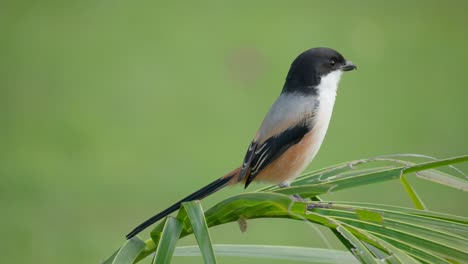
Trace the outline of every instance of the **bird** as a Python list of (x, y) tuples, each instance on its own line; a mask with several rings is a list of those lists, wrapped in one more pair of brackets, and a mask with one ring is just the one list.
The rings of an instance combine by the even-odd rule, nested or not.
[(267, 113), (259, 129), (248, 147), (242, 163), (239, 167), (189, 195), (166, 209), (150, 218), (132, 230), (125, 238), (130, 239), (151, 225), (180, 208), (182, 203), (195, 200), (199, 200), (227, 186), (243, 183), (246, 189), (253, 181), (277, 184), (282, 187), (287, 186), (309, 165), (316, 155), (325, 137), (331, 118), (337, 92), (338, 84), (343, 72), (357, 69), (356, 65), (346, 59), (337, 51), (330, 48), (320, 47), (306, 50), (296, 57), (289, 68), (284, 85), (280, 94)]

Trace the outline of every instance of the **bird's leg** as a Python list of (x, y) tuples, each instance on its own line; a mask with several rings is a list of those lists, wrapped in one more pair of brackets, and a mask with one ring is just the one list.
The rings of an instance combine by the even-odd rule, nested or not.
[[(291, 195), (291, 198), (297, 202), (308, 202), (304, 199), (299, 195), (297, 194), (293, 194), (295, 195)], [(288, 183), (280, 183), (278, 186), (281, 188), (285, 188), (290, 187), (290, 184)]]

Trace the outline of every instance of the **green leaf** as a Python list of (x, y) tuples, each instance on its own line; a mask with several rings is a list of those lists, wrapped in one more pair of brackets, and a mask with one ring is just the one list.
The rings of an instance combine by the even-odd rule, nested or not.
[(205, 218), (204, 212), (199, 201), (193, 201), (191, 202), (183, 203), (182, 205), (186, 212), (192, 226), (194, 234), (197, 240), (199, 246), (201, 250), (205, 263), (216, 263), (216, 260), (213, 247), (211, 241), (209, 234), (208, 227)]
[(138, 236), (136, 236), (126, 241), (123, 245), (118, 251), (118, 252), (113, 255), (113, 259), (111, 259), (112, 257), (104, 263), (120, 264), (129, 264), (133, 263), (137, 256), (142, 252), (145, 247), (145, 242), (141, 240)]
[(445, 264), (454, 263), (459, 263), (461, 262), (453, 261), (455, 262), (450, 262), (444, 259), (437, 255), (433, 254), (429, 251), (423, 250), (420, 248), (410, 243), (405, 242), (405, 241), (392, 238), (379, 234), (375, 234), (375, 236), (391, 244), (405, 252), (412, 257), (421, 261), (424, 263), (441, 263)]
[[(354, 264), (358, 264), (359, 262), (352, 254), (346, 251), (327, 249), (301, 247), (285, 246), (256, 245), (213, 245), (215, 251), (217, 256), (245, 257), (250, 258), (257, 258), (296, 261), (321, 264), (340, 264), (345, 263)], [(177, 247), (174, 256), (201, 256), (200, 249), (196, 246)]]
[(429, 211), (423, 211), (410, 208), (401, 207), (378, 204), (341, 201), (340, 201), (335, 204), (344, 205), (349, 205), (351, 206), (369, 210), (376, 210), (376, 207), (386, 217), (384, 218), (402, 222), (407, 222), (433, 230), (447, 232), (451, 234), (455, 234), (460, 237), (468, 237), (468, 218)]
[(465, 180), (460, 179), (451, 175), (435, 170), (428, 170), (424, 171), (421, 171), (416, 174), (416, 176), (422, 179), (430, 181), (450, 187), (464, 191), (468, 191), (468, 182)]
[[(384, 262), (391, 263), (416, 263), (420, 261), (424, 263), (468, 263), (468, 238), (468, 218), (424, 210), (368, 203), (342, 202), (299, 202), (289, 196), (291, 194), (299, 194), (303, 196), (310, 196), (314, 200), (319, 200), (317, 195), (400, 178), (411, 197), (417, 204), (420, 200), (404, 176), (415, 172), (418, 176), (430, 174), (424, 178), (460, 189), (458, 184), (468, 184), (466, 180), (436, 171), (434, 168), (468, 160), (468, 156), (417, 163), (397, 159), (391, 156), (385, 156), (338, 165), (299, 177), (289, 188), (266, 187), (264, 192), (246, 193), (234, 196), (224, 200), (207, 210), (204, 215), (200, 204), (192, 202), (182, 206), (177, 218), (180, 222), (181, 230), (177, 232), (177, 239), (194, 233), (206, 262), (214, 262), (214, 253), (207, 228), (232, 222), (257, 218), (283, 218), (313, 223), (328, 227), (334, 231), (348, 249), (354, 252), (359, 259), (366, 263)], [(141, 260), (166, 243), (165, 234), (165, 223), (160, 223), (151, 233), (152, 240), (148, 240), (144, 249), (136, 259)], [(365, 168), (360, 166), (381, 163), (387, 163), (383, 166)], [(422, 209), (422, 202), (417, 206)], [(230, 252), (235, 251), (231, 247)]]
[(113, 254), (105, 260), (100, 263), (102, 264), (112, 264), (116, 256), (120, 249), (116, 251)]
[[(388, 211), (381, 211), (377, 208), (371, 208), (372, 211), (378, 213), (382, 216), (383, 223), (377, 223), (371, 220), (363, 220), (356, 211), (361, 211), (363, 208), (353, 207), (347, 207), (340, 204), (334, 204), (327, 208), (314, 208), (312, 212), (327, 216), (360, 230), (364, 230), (385, 240), (400, 241), (405, 241), (402, 243), (409, 243), (414, 246), (412, 248), (404, 247), (399, 242), (396, 247), (406, 250), (411, 249), (406, 253), (415, 255), (419, 258), (431, 262), (440, 258), (450, 259), (461, 262), (468, 261), (468, 254), (464, 252), (468, 245), (468, 240), (454, 233), (440, 231), (439, 229), (431, 229), (414, 223), (427, 221), (432, 222), (445, 222), (442, 220), (427, 219), (418, 215), (401, 214)], [(458, 223), (453, 223), (463, 229), (468, 230), (468, 225), (461, 225)]]
[(182, 230), (182, 224), (180, 220), (176, 218), (169, 216), (165, 222), (164, 228), (160, 237), (158, 245), (152, 263), (156, 264), (163, 264), (170, 263), (175, 249), (176, 243), (178, 241), (180, 234)]
[(352, 233), (345, 227), (343, 226), (338, 226), (336, 229), (340, 235), (350, 243), (354, 248), (352, 251), (353, 254), (364, 263), (368, 264), (371, 263), (379, 263), (379, 260), (375, 258), (366, 246)]
[(328, 193), (369, 184), (397, 179), (401, 176), (403, 168), (399, 168), (379, 171), (362, 175), (352, 176), (348, 176), (340, 178), (336, 178), (324, 182), (320, 182), (315, 184), (306, 184), (297, 186), (294, 181), (291, 187), (277, 189), (273, 190), (275, 192), (290, 195), (297, 194), (304, 197), (310, 197)]
[[(468, 233), (468, 226), (465, 218), (414, 209), (372, 204), (340, 203), (331, 202), (313, 203), (313, 209), (306, 210), (306, 203), (296, 201), (285, 195), (274, 193), (246, 193), (226, 199), (206, 211), (206, 219), (209, 227), (237, 221), (241, 217), (245, 219), (279, 217), (312, 222), (339, 230), (346, 235), (346, 230), (341, 230), (340, 226), (344, 226), (364, 241), (358, 246), (366, 246), (362, 243), (368, 243), (390, 255), (395, 255), (391, 247), (385, 246), (384, 242), (393, 245), (393, 249), (403, 250), (402, 252), (423, 260), (440, 260), (449, 255), (455, 259), (467, 259), (462, 249), (468, 246), (466, 238), (458, 234)], [(189, 219), (185, 218), (181, 235), (183, 237), (193, 232)], [(399, 240), (403, 238), (411, 242), (410, 246)], [(149, 247), (145, 254), (149, 254), (153, 250)], [(353, 241), (352, 237), (346, 236), (347, 241)], [(368, 258), (365, 252), (360, 258)], [(158, 226), (153, 233), (160, 228)]]
[(405, 190), (409, 196), (416, 208), (422, 210), (426, 210), (426, 208), (423, 202), (420, 198), (416, 192), (409, 183), (406, 178), (405, 175), (402, 175), (400, 179), (400, 181), (402, 184)]
[(387, 252), (391, 252), (392, 253), (383, 259), (390, 263), (415, 264), (419, 264), (420, 262), (416, 260), (408, 254), (389, 243), (383, 240), (378, 240), (379, 239), (371, 234), (368, 234), (368, 237), (378, 242)]
[(411, 166), (405, 168), (405, 173), (410, 173), (415, 172), (422, 171), (439, 167), (455, 164), (468, 161), (468, 155), (464, 155), (462, 156), (454, 157), (450, 158), (437, 160), (418, 164)]
[(355, 211), (360, 220), (374, 222), (379, 223), (383, 223), (383, 219), (381, 214), (373, 211), (362, 209), (356, 209)]
[[(357, 175), (353, 173), (349, 174), (344, 173), (324, 178), (321, 173), (300, 177), (291, 184), (291, 187), (285, 188), (271, 188), (271, 191), (288, 195), (297, 194), (304, 197), (311, 197), (323, 194), (351, 188), (400, 178), (402, 175), (412, 173), (418, 172), (452, 164), (468, 161), (468, 155), (463, 156), (439, 160), (420, 163), (418, 164), (405, 162), (407, 165), (389, 169), (388, 167), (382, 168), (378, 171), (373, 170), (370, 173), (358, 174)], [(348, 163), (348, 166), (341, 165), (335, 168), (341, 170), (348, 169), (355, 165), (350, 166)], [(450, 186), (459, 189), (465, 189), (458, 186)], [(468, 185), (468, 181), (458, 180)], [(440, 177), (444, 174), (439, 174), (439, 181)], [(454, 182), (452, 178), (450, 182)]]

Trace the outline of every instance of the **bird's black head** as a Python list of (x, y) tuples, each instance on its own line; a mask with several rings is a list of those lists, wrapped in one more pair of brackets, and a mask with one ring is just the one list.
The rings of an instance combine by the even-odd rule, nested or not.
[(282, 92), (299, 92), (312, 93), (316, 91), (312, 88), (317, 86), (320, 84), (321, 78), (335, 71), (349, 71), (357, 68), (351, 61), (346, 61), (340, 53), (330, 48), (314, 48), (303, 52), (293, 62), (288, 73), (284, 87)]

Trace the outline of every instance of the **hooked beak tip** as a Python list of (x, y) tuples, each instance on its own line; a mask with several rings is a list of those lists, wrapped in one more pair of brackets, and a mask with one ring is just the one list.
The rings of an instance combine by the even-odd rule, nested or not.
[(340, 68), (344, 71), (346, 71), (357, 70), (357, 66), (350, 61), (346, 61), (345, 65), (344, 65)]

